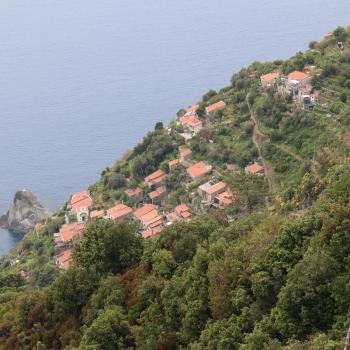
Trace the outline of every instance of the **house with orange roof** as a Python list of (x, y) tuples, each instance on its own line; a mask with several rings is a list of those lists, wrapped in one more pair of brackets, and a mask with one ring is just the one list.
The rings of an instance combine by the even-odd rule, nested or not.
[(187, 168), (187, 172), (191, 179), (195, 181), (199, 180), (212, 171), (212, 166), (203, 161), (200, 161)]
[(145, 205), (134, 212), (134, 216), (140, 223), (144, 230), (157, 230), (160, 228), (162, 228), (164, 223), (163, 216), (159, 215), (158, 211), (157, 210), (158, 206), (151, 204), (147, 204)]
[(309, 74), (299, 71), (292, 71), (288, 76), (286, 83), (289, 90), (290, 91), (297, 92), (297, 89), (301, 87), (307, 87), (310, 83), (311, 77)]
[(148, 213), (154, 210), (157, 210), (158, 208), (158, 206), (153, 204), (146, 204), (134, 211), (133, 215), (136, 220), (141, 220), (142, 217)]
[(185, 116), (192, 115), (196, 115), (196, 113), (199, 107), (199, 104), (195, 104), (191, 106), (186, 109), (186, 111)]
[(227, 191), (227, 187), (226, 183), (222, 182), (212, 183), (214, 182), (210, 181), (206, 183), (200, 186), (199, 185), (198, 191), (202, 198), (204, 202), (208, 203), (208, 204), (212, 203), (217, 195), (223, 192)]
[(270, 73), (263, 75), (260, 77), (261, 85), (263, 89), (268, 88), (274, 86), (274, 85), (278, 79), (280, 75), (278, 72), (270, 72)]
[(141, 188), (139, 187), (138, 187), (134, 189), (128, 189), (123, 192), (127, 195), (128, 199), (129, 198), (135, 202), (138, 202), (142, 200), (143, 196), (143, 192)]
[(174, 210), (179, 220), (182, 220), (189, 219), (192, 215), (189, 210), (188, 206), (184, 204), (179, 204), (181, 205), (176, 206)]
[(71, 249), (66, 249), (68, 250), (62, 251), (64, 252), (57, 256), (56, 260), (56, 264), (59, 268), (63, 269), (67, 269), (69, 266), (72, 260), (71, 253)]
[(229, 190), (227, 190), (217, 195), (214, 200), (214, 206), (215, 206), (219, 209), (224, 209), (229, 206), (236, 202), (239, 198), (239, 196), (237, 195), (233, 195), (231, 191)]
[(213, 104), (207, 107), (206, 108), (206, 112), (208, 115), (213, 113), (218, 110), (222, 109), (226, 107), (226, 103), (222, 101), (220, 101), (218, 102)]
[(131, 215), (133, 211), (131, 208), (123, 204), (118, 204), (113, 207), (107, 210), (107, 215), (108, 219), (113, 220), (120, 220), (126, 218), (126, 217)]
[(159, 215), (157, 211), (152, 211), (144, 216), (141, 221), (143, 226), (145, 229), (158, 227), (159, 226), (163, 226), (163, 217), (160, 215)]
[(157, 227), (144, 230), (141, 234), (144, 239), (150, 239), (158, 235), (158, 234), (162, 232), (163, 228), (162, 226), (159, 226)]
[(158, 211), (155, 209), (153, 209), (140, 217), (140, 221), (143, 226), (147, 226), (153, 222), (154, 222), (154, 219), (158, 220), (159, 214), (158, 216)]
[(173, 170), (176, 166), (180, 164), (180, 159), (175, 159), (168, 162), (169, 171)]
[(247, 174), (262, 175), (264, 172), (264, 170), (262, 166), (255, 162), (255, 163), (252, 164), (245, 167), (245, 173)]
[(54, 234), (54, 238), (55, 244), (64, 245), (69, 243), (80, 238), (83, 234), (83, 231), (85, 227), (85, 223), (81, 223), (73, 222), (75, 223), (70, 223), (62, 225), (60, 228), (58, 233)]
[(193, 135), (197, 134), (203, 127), (203, 122), (195, 115), (187, 115), (180, 117), (179, 122), (180, 120), (180, 124), (184, 127), (185, 130)]
[(190, 219), (192, 215), (189, 210), (188, 206), (184, 204), (179, 204), (181, 205), (177, 205), (172, 212), (169, 212), (166, 216), (168, 222), (167, 224), (169, 225), (178, 221), (187, 220), (189, 220)]
[(166, 173), (162, 170), (160, 169), (156, 171), (147, 176), (144, 180), (147, 186), (151, 187), (152, 186), (160, 186), (161, 184), (164, 180), (166, 176)]
[(84, 222), (88, 220), (89, 214), (89, 209), (92, 205), (93, 203), (92, 199), (87, 191), (82, 191), (80, 192), (74, 193), (70, 199), (69, 204), (69, 205), (73, 212), (76, 214), (78, 223), (79, 222)]
[(90, 212), (90, 218), (102, 218), (104, 215), (104, 210), (94, 210)]
[(149, 193), (148, 194), (149, 197), (152, 201), (152, 203), (157, 202), (159, 202), (164, 195), (165, 195), (167, 191), (165, 186), (161, 186), (156, 189), (156, 190)]
[(192, 150), (188, 148), (180, 148), (180, 155), (179, 160), (180, 158), (180, 163), (185, 166), (189, 165), (188, 164), (189, 159), (190, 159), (192, 154)]

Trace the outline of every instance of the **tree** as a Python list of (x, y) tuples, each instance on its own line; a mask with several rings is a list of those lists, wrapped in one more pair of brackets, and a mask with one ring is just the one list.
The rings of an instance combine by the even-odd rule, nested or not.
[(143, 250), (143, 240), (136, 234), (137, 226), (133, 224), (123, 221), (116, 223), (109, 221), (94, 221), (86, 227), (83, 240), (75, 247), (74, 252), (75, 259), (78, 265), (87, 268), (94, 267), (100, 273), (119, 273), (130, 267), (136, 265), (140, 260)]
[(155, 130), (160, 130), (164, 129), (163, 122), (157, 122), (155, 125)]
[(128, 348), (133, 345), (133, 339), (130, 333), (127, 320), (121, 309), (115, 306), (104, 309), (90, 327), (85, 329), (79, 349), (83, 350), (90, 348), (96, 350), (120, 350)]
[(107, 188), (116, 190), (124, 187), (127, 185), (127, 181), (124, 176), (121, 175), (114, 172), (113, 172), (108, 176), (106, 178), (107, 184)]
[(316, 45), (317, 45), (317, 41), (311, 41), (309, 44), (309, 48), (311, 49), (315, 49)]
[(88, 303), (85, 308), (83, 312), (84, 316), (84, 323), (90, 325), (102, 310), (111, 306), (121, 306), (124, 302), (125, 296), (122, 289), (119, 276), (109, 276), (101, 280), (99, 288), (94, 292), (90, 298)]
[(207, 102), (208, 101), (213, 97), (217, 95), (217, 92), (214, 90), (209, 90), (208, 92), (204, 94), (202, 98), (203, 102)]
[(349, 35), (345, 29), (345, 28), (339, 26), (334, 30), (333, 35), (335, 36), (336, 40), (343, 42), (347, 39)]
[(160, 249), (155, 251), (152, 256), (152, 266), (153, 270), (157, 276), (165, 278), (169, 278), (174, 270), (176, 266), (176, 263), (172, 255), (169, 251), (164, 249)]
[(78, 316), (92, 294), (99, 284), (99, 278), (94, 269), (89, 269), (78, 266), (73, 266), (58, 277), (50, 286), (46, 293), (46, 308), (51, 313), (53, 320), (62, 320), (71, 315)]
[(330, 281), (336, 276), (336, 264), (333, 258), (326, 254), (321, 252), (314, 252), (306, 255), (304, 259), (296, 265), (290, 274), (286, 285), (282, 290), (280, 294), (277, 306), (274, 312), (274, 316), (277, 328), (285, 339), (293, 337), (302, 339), (316, 331), (322, 330), (326, 330), (331, 324), (334, 312), (334, 302), (331, 297)]

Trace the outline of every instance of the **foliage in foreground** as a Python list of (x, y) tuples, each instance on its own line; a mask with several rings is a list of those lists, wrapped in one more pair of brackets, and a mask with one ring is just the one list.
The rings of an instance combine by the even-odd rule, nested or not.
[[(211, 215), (169, 227), (158, 239), (144, 243), (134, 233), (135, 227), (125, 223), (115, 224), (96, 222), (89, 225), (86, 237), (75, 250), (75, 261), (72, 267), (62, 274), (45, 290), (25, 293), (8, 301), (2, 299), (0, 329), (1, 343), (4, 349), (223, 349), (339, 349), (350, 321), (350, 303), (348, 297), (350, 281), (350, 173), (347, 165), (330, 174), (328, 187), (306, 214), (295, 219), (262, 213), (249, 214), (229, 223), (221, 216)], [(134, 257), (127, 266), (122, 258), (131, 253)], [(118, 259), (108, 253), (108, 249), (118, 253)]]

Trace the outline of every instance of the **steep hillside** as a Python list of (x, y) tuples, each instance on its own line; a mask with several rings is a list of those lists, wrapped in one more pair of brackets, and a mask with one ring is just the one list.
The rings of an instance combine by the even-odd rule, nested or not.
[(350, 126), (350, 29), (338, 28), (321, 42), (312, 42), (307, 52), (297, 54), (289, 60), (264, 63), (256, 62), (232, 76), (231, 85), (219, 91), (208, 91), (201, 101), (179, 111), (167, 128), (161, 122), (132, 150), (110, 168), (104, 170), (99, 181), (88, 189), (74, 194), (60, 210), (23, 240), (11, 255), (2, 259), (0, 279), (0, 349), (102, 349), (235, 349), (239, 350), (272, 349), (342, 349), (346, 332), (350, 325), (349, 303), (350, 267)]

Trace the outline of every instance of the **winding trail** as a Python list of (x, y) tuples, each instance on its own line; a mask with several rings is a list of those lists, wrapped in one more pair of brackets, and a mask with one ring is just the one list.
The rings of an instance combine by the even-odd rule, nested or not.
[(261, 151), (261, 144), (270, 141), (270, 139), (267, 135), (263, 134), (259, 128), (259, 122), (253, 110), (249, 101), (249, 99), (250, 93), (248, 93), (246, 99), (247, 104), (250, 112), (251, 120), (253, 121), (254, 125), (252, 140), (254, 144), (258, 151), (259, 157), (261, 161), (263, 169), (268, 182), (269, 190), (270, 193), (274, 193), (274, 190), (276, 186), (272, 171), (269, 166), (267, 162), (264, 158)]

